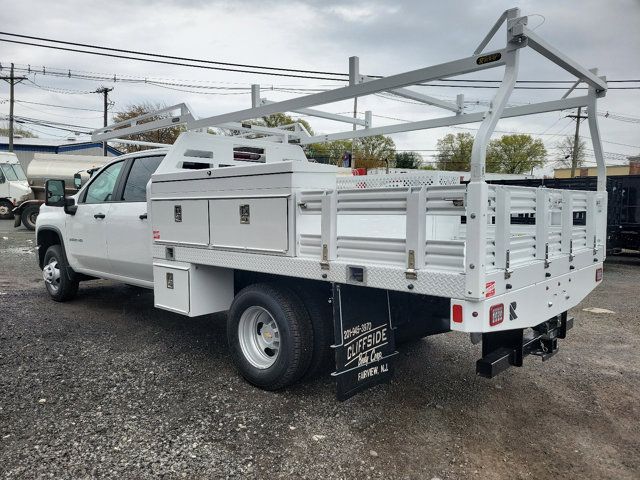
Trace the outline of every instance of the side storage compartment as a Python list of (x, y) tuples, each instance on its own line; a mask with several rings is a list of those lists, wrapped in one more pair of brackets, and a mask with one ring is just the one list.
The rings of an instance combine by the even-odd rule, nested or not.
[(215, 247), (272, 252), (277, 253), (287, 253), (289, 246), (289, 232), (288, 197), (253, 197), (249, 198), (216, 199), (210, 201), (209, 207), (210, 215), (210, 232), (211, 244)]
[(224, 311), (228, 310), (234, 297), (234, 278), (232, 269), (199, 265), (177, 262), (154, 262), (153, 268), (154, 282), (154, 303), (155, 307), (192, 317)]
[(207, 200), (153, 200), (151, 218), (153, 222), (153, 238), (155, 242), (163, 242), (205, 246), (209, 244), (209, 206)]

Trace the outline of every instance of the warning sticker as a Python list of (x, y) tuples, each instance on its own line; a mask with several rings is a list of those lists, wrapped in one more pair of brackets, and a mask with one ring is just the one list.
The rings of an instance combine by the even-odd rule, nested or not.
[(490, 298), (496, 294), (495, 281), (490, 281), (492, 282), (487, 282), (485, 288), (485, 294), (486, 298)]
[(159, 240), (160, 238), (160, 231), (158, 230), (153, 230), (153, 239), (155, 240)]

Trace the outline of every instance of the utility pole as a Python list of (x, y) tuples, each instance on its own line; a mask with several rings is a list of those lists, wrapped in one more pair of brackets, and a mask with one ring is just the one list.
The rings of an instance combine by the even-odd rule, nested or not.
[(575, 173), (577, 166), (578, 161), (579, 145), (579, 129), (581, 120), (588, 118), (585, 114), (584, 116), (581, 115), (582, 107), (578, 107), (577, 115), (567, 115), (568, 118), (574, 118), (576, 121), (576, 128), (575, 132), (573, 149), (572, 153), (571, 178), (575, 178)]
[[(103, 94), (104, 104), (104, 112), (103, 125), (105, 128), (108, 124), (108, 93), (114, 89), (112, 88), (104, 87), (100, 87), (94, 92)], [(106, 140), (103, 144), (103, 155), (107, 157), (107, 143)]]
[(9, 151), (13, 153), (14, 133), (14, 88), (15, 84), (27, 79), (28, 78), (24, 76), (16, 77), (14, 74), (14, 65), (15, 64), (11, 63), (10, 75), (0, 77), (0, 79), (4, 80), (8, 82), (10, 86), (10, 96), (9, 119)]

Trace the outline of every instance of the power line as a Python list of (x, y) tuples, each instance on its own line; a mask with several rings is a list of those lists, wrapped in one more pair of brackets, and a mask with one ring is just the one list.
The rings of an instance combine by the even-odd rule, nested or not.
[(154, 53), (108, 47), (96, 45), (73, 42), (47, 38), (24, 35), (5, 32), (0, 32), (0, 35), (3, 35), (28, 39), (75, 46), (137, 55), (149, 56), (167, 59), (227, 66), (246, 68), (272, 70), (277, 71), (299, 73), (305, 73), (323, 75), (332, 75), (348, 77), (348, 73), (298, 69), (278, 67), (243, 64), (215, 61), (204, 59), (200, 59), (167, 55)]
[(335, 81), (346, 81), (343, 79), (339, 79), (327, 77), (301, 75), (289, 73), (281, 73), (264, 71), (264, 72), (239, 69), (234, 68), (216, 67), (208, 65), (203, 65), (191, 64), (148, 58), (133, 57), (111, 53), (97, 52), (59, 46), (45, 45), (28, 42), (0, 38), (2, 42), (26, 45), (58, 50), (95, 55), (105, 57), (116, 58), (140, 61), (150, 63), (188, 67), (210, 70), (227, 71), (231, 72), (286, 77)]
[(68, 89), (53, 87), (43, 86), (37, 83), (32, 80), (27, 78), (26, 81), (34, 87), (54, 93), (67, 94), (91, 94), (96, 93), (93, 91), (83, 91)]
[(30, 122), (36, 122), (45, 123), (49, 125), (53, 125), (60, 126), (76, 128), (81, 129), (85, 129), (91, 131), (101, 127), (96, 127), (81, 125), (73, 124), (69, 123), (52, 121), (34, 118), (30, 117), (18, 116), (16, 114), (15, 118), (23, 121)]
[[(170, 82), (146, 77), (136, 77), (129, 75), (88, 72), (92, 74), (73, 73), (71, 69), (49, 68), (43, 66), (41, 70), (27, 65), (26, 69), (17, 66), (16, 70), (35, 75), (37, 74), (93, 81), (102, 81), (132, 83), (141, 83), (159, 86), (176, 87), (171, 89), (191, 93), (204, 93), (182, 90), (178, 87), (201, 89), (224, 90), (249, 91), (249, 87), (229, 87), (206, 85), (196, 85), (174, 80)], [(294, 93), (301, 93), (327, 91), (322, 88), (296, 88), (285, 86), (277, 86), (271, 85), (262, 87), (274, 91)], [(421, 104), (417, 102), (398, 98), (391, 93), (386, 92), (375, 95), (410, 104)], [(456, 85), (460, 88), (498, 88), (493, 86)], [(555, 89), (564, 90), (564, 87), (517, 87), (525, 89)], [(556, 81), (521, 80), (522, 83), (556, 83)], [(451, 87), (456, 86), (434, 83), (420, 84), (420, 86)], [(623, 87), (617, 89), (640, 89), (640, 87)], [(446, 79), (450, 82), (457, 81), (464, 82), (468, 80)], [(488, 80), (469, 80), (479, 82), (491, 82)], [(484, 101), (473, 101), (472, 104), (480, 104)], [(0, 64), (0, 70), (2, 70), (2, 64)], [(616, 87), (609, 87), (615, 90)], [(631, 80), (622, 80), (626, 82)]]
[[(48, 107), (58, 108), (65, 109), (81, 111), (96, 112), (100, 112), (104, 111), (100, 109), (95, 109), (70, 106), (38, 102), (29, 101), (23, 100), (15, 100), (16, 103), (28, 104), (33, 105), (38, 105)], [(0, 103), (6, 103), (9, 99), (0, 100)], [(120, 113), (119, 111), (115, 113)]]
[[(40, 70), (35, 70), (29, 65), (25, 68), (16, 68), (16, 70), (21, 71), (29, 75), (37, 75), (80, 79), (82, 80), (106, 82), (135, 83), (155, 86), (188, 93), (214, 95), (235, 95), (250, 92), (251, 87), (229, 87), (223, 86), (201, 85), (179, 81), (174, 81), (168, 82), (147, 77), (143, 78), (130, 76), (101, 74), (87, 75), (72, 73), (71, 69), (62, 71), (45, 67)], [(299, 88), (267, 86), (263, 89), (268, 90), (292, 93), (301, 93), (325, 91), (327, 89), (317, 88)], [(208, 92), (188, 90), (179, 87), (209, 90), (215, 90), (215, 92)], [(43, 89), (50, 89), (55, 90), (55, 87), (39, 86)], [(0, 71), (4, 67), (0, 63)], [(218, 90), (226, 91), (225, 93), (218, 92)], [(229, 93), (227, 91), (234, 91)]]
[[(339, 81), (344, 81), (348, 79), (348, 72), (337, 72), (268, 66), (249, 64), (243, 64), (169, 55), (136, 50), (122, 49), (98, 45), (76, 42), (5, 32), (0, 32), (0, 35), (60, 44), (106, 51), (166, 59), (230, 67), (247, 68), (257, 70), (269, 70), (278, 72), (301, 73), (319, 75), (328, 75), (346, 78), (332, 78), (326, 80)], [(100, 54), (100, 52), (95, 52), (38, 44), (0, 39), (4, 41), (46, 48), (54, 48), (91, 54)], [(541, 84), (550, 84), (561, 83), (572, 84), (575, 80), (518, 80), (517, 83)], [(483, 83), (501, 83), (501, 80), (463, 79), (446, 79), (450, 82)], [(639, 83), (640, 79), (623, 79), (621, 80), (608, 80), (608, 83)], [(119, 56), (115, 58), (127, 58), (145, 61), (145, 59), (139, 58), (121, 57)], [(246, 73), (254, 73), (271, 75), (273, 73), (253, 72), (242, 72)], [(378, 75), (368, 75), (372, 78), (383, 78)], [(236, 70), (224, 69), (230, 71)]]
[(33, 107), (29, 105), (24, 102), (19, 102), (23, 108), (43, 114), (47, 115), (51, 115), (59, 117), (68, 118), (87, 120), (92, 119), (102, 118), (102, 115), (98, 116), (92, 116), (88, 117), (82, 116), (78, 116), (78, 114), (72, 115), (65, 115), (61, 113), (56, 112), (52, 112)]

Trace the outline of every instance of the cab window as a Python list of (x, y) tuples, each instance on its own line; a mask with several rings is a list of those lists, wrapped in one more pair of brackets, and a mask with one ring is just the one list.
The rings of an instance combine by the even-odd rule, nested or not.
[(146, 187), (152, 175), (157, 169), (164, 157), (162, 156), (151, 156), (138, 158), (134, 160), (127, 179), (123, 192), (122, 201), (129, 202), (146, 202)]
[(100, 172), (87, 188), (84, 200), (85, 203), (91, 204), (102, 203), (112, 201), (115, 188), (119, 174), (124, 164), (124, 160), (110, 165)]
[(10, 164), (2, 164), (0, 167), (4, 175), (8, 181), (14, 181), (18, 180), (18, 177)]

